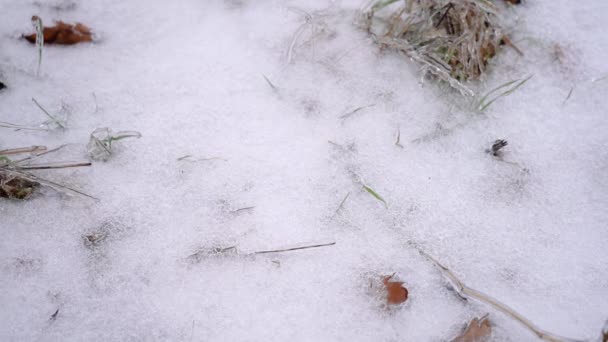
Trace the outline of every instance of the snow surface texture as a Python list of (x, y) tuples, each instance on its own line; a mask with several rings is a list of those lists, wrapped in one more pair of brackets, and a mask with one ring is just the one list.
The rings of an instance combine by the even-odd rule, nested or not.
[[(155, 1), (25, 1), (1, 0), (0, 5), (0, 80), (9, 86), (0, 92), (0, 121), (34, 125), (47, 119), (31, 101), (32, 96), (53, 113), (66, 104), (70, 112), (67, 130), (49, 132), (0, 130), (0, 149), (34, 145), (70, 145), (52, 159), (84, 160), (90, 132), (99, 127), (142, 132), (143, 138), (115, 142), (113, 157), (90, 167), (37, 173), (101, 198), (99, 202), (48, 191), (26, 202), (0, 200), (0, 341), (445, 341), (456, 335), (470, 318), (490, 311), (495, 341), (536, 341), (535, 336), (509, 318), (478, 302), (464, 302), (448, 289), (440, 273), (411, 246), (418, 245), (454, 271), (468, 285), (498, 298), (543, 328), (562, 335), (585, 338), (596, 336), (608, 314), (608, 79), (597, 80), (606, 74), (608, 1), (529, 1), (506, 12), (513, 19), (512, 40), (526, 53), (522, 58), (509, 48), (497, 57), (481, 88), (487, 90), (513, 79), (535, 75), (522, 89), (498, 101), (482, 114), (472, 112), (460, 97), (428, 80), (422, 83), (418, 67), (399, 54), (380, 50), (353, 22), (360, 2), (211, 0)], [(96, 43), (44, 49), (40, 78), (36, 78), (36, 48), (18, 37), (32, 31), (30, 17), (37, 13), (47, 25), (54, 20), (86, 23), (96, 32)], [(383, 296), (369, 284), (393, 272), (410, 290), (407, 304), (387, 310)], [(254, 251), (335, 241), (335, 246), (276, 254), (242, 256)], [(317, 35), (312, 41), (307, 27), (286, 59), (294, 34), (305, 21), (303, 11), (312, 13)], [(240, 255), (188, 257), (199, 251), (236, 246)], [(509, 140), (502, 161), (484, 152), (497, 139)], [(387, 208), (362, 188), (359, 177), (387, 201)], [(102, 237), (93, 243), (84, 240), (90, 233)], [(339, 116), (371, 104), (343, 120)], [(398, 129), (403, 148), (394, 145)], [(349, 192), (341, 211), (335, 211)], [(275, 92), (263, 77), (279, 88)]]

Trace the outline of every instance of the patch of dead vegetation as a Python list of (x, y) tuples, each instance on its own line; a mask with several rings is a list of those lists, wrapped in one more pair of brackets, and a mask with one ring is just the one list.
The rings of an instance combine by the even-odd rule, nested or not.
[(507, 36), (500, 18), (500, 7), (488, 0), (430, 0), (426, 1), (412, 0), (403, 1), (391, 0), (381, 0), (370, 3), (362, 12), (362, 25), (372, 36), (377, 44), (382, 48), (390, 48), (401, 52), (420, 64), (424, 72), (444, 81), (464, 95), (476, 95), (464, 82), (472, 80), (479, 80), (487, 71), (489, 62), (499, 51), (502, 45), (510, 46), (520, 53)]

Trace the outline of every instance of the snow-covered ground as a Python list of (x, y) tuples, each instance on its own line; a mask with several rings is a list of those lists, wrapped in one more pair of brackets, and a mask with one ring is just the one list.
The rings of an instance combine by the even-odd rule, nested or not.
[[(0, 80), (9, 86), (0, 92), (0, 121), (37, 126), (47, 118), (31, 101), (32, 97), (56, 114), (66, 104), (70, 113), (67, 129), (49, 132), (0, 129), (0, 148), (70, 144), (50, 160), (85, 160), (89, 135), (96, 127), (141, 131), (142, 138), (116, 142), (113, 158), (88, 167), (36, 173), (100, 198), (100, 202), (46, 190), (29, 201), (0, 200), (0, 341), (445, 341), (455, 336), (472, 317), (489, 312), (495, 341), (536, 341), (536, 337), (515, 321), (480, 303), (460, 301), (435, 267), (412, 247), (417, 245), (449, 267), (468, 285), (500, 299), (539, 326), (562, 335), (583, 338), (596, 336), (608, 315), (608, 80), (606, 74), (608, 4), (605, 0), (571, 1), (532, 1), (507, 9), (512, 39), (525, 54), (522, 58), (509, 48), (492, 61), (492, 70), (480, 88), (487, 90), (512, 79), (535, 75), (519, 91), (497, 101), (483, 114), (472, 111), (462, 98), (428, 80), (422, 83), (418, 66), (397, 53), (381, 50), (353, 23), (360, 1), (147, 0), (61, 1), (1, 0), (0, 5)], [(45, 21), (83, 22), (95, 30), (96, 43), (44, 49), (40, 77), (36, 77), (36, 48), (18, 37), (32, 31), (30, 17), (35, 13)], [(394, 272), (411, 292), (407, 303), (387, 309), (376, 281)], [(256, 251), (335, 241), (334, 246), (273, 254), (249, 254)], [(313, 14), (317, 36), (305, 31), (288, 54), (295, 32), (306, 21), (303, 11)], [(483, 152), (498, 138), (508, 140), (503, 162)], [(203, 255), (210, 249), (236, 246), (238, 254)], [(387, 207), (362, 188), (362, 181), (387, 201)], [(105, 237), (95, 244), (84, 242), (90, 233)], [(359, 107), (370, 105), (344, 119), (339, 118)], [(403, 148), (394, 145), (398, 131)]]

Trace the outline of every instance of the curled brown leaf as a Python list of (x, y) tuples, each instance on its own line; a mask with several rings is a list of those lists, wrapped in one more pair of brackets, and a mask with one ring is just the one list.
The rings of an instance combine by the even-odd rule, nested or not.
[[(61, 21), (57, 21), (54, 26), (43, 28), (44, 43), (47, 44), (71, 45), (84, 42), (92, 42), (93, 40), (90, 28), (80, 23), (77, 23), (73, 25)], [(29, 42), (34, 44), (36, 41), (36, 33), (22, 36)]]
[(452, 342), (480, 342), (487, 341), (491, 333), (491, 324), (486, 315), (480, 318), (473, 318), (469, 323), (462, 334), (451, 341)]
[(387, 300), (388, 304), (400, 304), (404, 302), (408, 299), (408, 290), (403, 286), (403, 282), (389, 281), (394, 275), (384, 277), (383, 282), (387, 290)]

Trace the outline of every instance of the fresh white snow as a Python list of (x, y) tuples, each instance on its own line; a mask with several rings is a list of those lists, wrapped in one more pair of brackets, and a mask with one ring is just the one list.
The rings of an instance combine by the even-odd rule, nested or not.
[[(47, 119), (31, 100), (32, 96), (54, 114), (66, 106), (70, 113), (67, 130), (22, 131), (0, 128), (0, 149), (35, 145), (68, 146), (47, 160), (85, 160), (89, 134), (98, 127), (140, 131), (143, 137), (115, 142), (112, 158), (89, 167), (36, 173), (99, 198), (98, 202), (79, 196), (65, 196), (47, 189), (29, 201), (0, 200), (0, 341), (445, 341), (455, 336), (471, 318), (490, 312), (494, 341), (536, 341), (536, 337), (512, 319), (481, 303), (460, 300), (433, 265), (416, 251), (415, 244), (438, 259), (470, 286), (496, 297), (542, 328), (561, 335), (582, 338), (596, 337), (608, 315), (608, 95), (607, 38), (608, 4), (605, 0), (571, 1), (531, 1), (505, 10), (512, 39), (525, 54), (522, 58), (507, 47), (492, 63), (492, 70), (478, 88), (482, 93), (510, 80), (534, 75), (520, 90), (496, 102), (482, 114), (471, 110), (465, 99), (428, 79), (422, 82), (418, 66), (393, 51), (381, 51), (354, 22), (360, 1), (304, 1), (192, 0), (170, 1), (0, 0), (0, 80), (9, 86), (0, 92), (0, 121), (36, 126)], [(29, 18), (36, 13), (48, 25), (54, 20), (85, 23), (95, 31), (96, 43), (63, 47), (44, 46), (40, 78), (36, 77), (37, 49), (18, 37), (33, 30)], [(407, 303), (387, 309), (376, 281), (393, 273), (410, 289)], [(335, 241), (334, 246), (266, 255), (250, 255), (256, 251)], [(503, 162), (484, 152), (497, 139), (508, 139)], [(239, 253), (191, 258), (197, 251), (236, 246)], [(289, 54), (294, 35), (305, 21), (304, 11), (312, 15), (316, 36), (307, 26)], [(361, 180), (386, 200), (387, 206), (362, 189)], [(85, 235), (102, 234), (100, 242), (85, 244)], [(398, 130), (403, 149), (394, 145)], [(370, 104), (345, 119), (340, 116)], [(275, 92), (263, 77), (279, 88)]]

